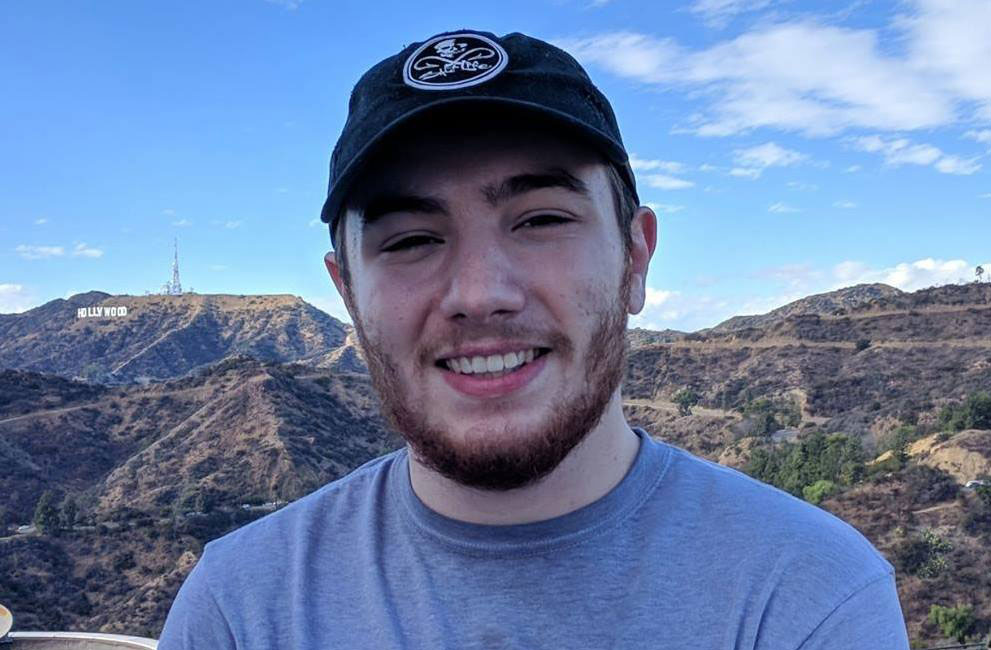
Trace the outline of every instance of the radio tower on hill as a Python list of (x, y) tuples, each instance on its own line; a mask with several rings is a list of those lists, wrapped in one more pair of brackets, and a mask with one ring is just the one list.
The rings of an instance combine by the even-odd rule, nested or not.
[(172, 278), (171, 282), (166, 282), (163, 286), (162, 294), (167, 295), (182, 295), (183, 293), (179, 275), (177, 244), (177, 237), (174, 241), (174, 259), (172, 267)]

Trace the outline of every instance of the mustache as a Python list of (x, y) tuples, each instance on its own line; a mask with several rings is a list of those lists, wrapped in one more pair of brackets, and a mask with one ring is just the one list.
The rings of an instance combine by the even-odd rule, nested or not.
[(432, 364), (442, 349), (464, 346), (477, 341), (496, 339), (505, 339), (531, 341), (568, 355), (574, 351), (574, 345), (568, 337), (556, 330), (543, 330), (516, 323), (502, 323), (482, 325), (467, 325), (438, 336), (423, 347), (417, 356), (421, 364)]

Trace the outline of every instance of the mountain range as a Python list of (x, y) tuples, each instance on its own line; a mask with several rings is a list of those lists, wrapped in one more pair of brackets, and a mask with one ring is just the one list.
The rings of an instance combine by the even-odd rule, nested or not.
[[(175, 591), (209, 539), (299, 497), (403, 443), (384, 423), (352, 328), (292, 296), (120, 296), (91, 292), (0, 318), (0, 508), (0, 599), (14, 608), (23, 629), (69, 628), (157, 636)], [(627, 420), (658, 438), (709, 459), (747, 471), (756, 456), (780, 453), (823, 435), (852, 439), (863, 449), (862, 476), (825, 496), (819, 504), (858, 527), (899, 569), (899, 591), (912, 639), (939, 640), (940, 632), (927, 616), (932, 603), (970, 602), (980, 625), (991, 628), (991, 511), (965, 483), (991, 473), (991, 430), (946, 431), (945, 414), (991, 386), (991, 284), (941, 287), (910, 293), (881, 285), (864, 285), (809, 297), (763, 315), (737, 317), (696, 333), (631, 329), (623, 397)], [(928, 531), (936, 531), (953, 548), (942, 556), (945, 568), (933, 576), (910, 563)], [(46, 492), (58, 507), (62, 522), (45, 533), (15, 531), (32, 520)], [(895, 436), (909, 436), (911, 445), (891, 446)]]

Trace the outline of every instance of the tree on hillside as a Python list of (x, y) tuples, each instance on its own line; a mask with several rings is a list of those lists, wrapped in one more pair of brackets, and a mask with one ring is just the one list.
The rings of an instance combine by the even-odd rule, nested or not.
[(71, 530), (76, 524), (78, 516), (78, 506), (74, 497), (68, 495), (64, 500), (61, 507), (61, 524), (63, 528)]
[(960, 605), (951, 608), (938, 605), (932, 605), (929, 614), (929, 621), (939, 626), (944, 636), (955, 639), (958, 643), (963, 644), (967, 635), (972, 629), (976, 622), (972, 607)]
[(744, 470), (747, 474), (801, 498), (806, 497), (805, 488), (814, 486), (818, 481), (832, 482), (832, 489), (824, 482), (809, 491), (809, 496), (823, 498), (828, 493), (835, 492), (839, 486), (850, 486), (860, 481), (864, 475), (864, 455), (859, 439), (839, 433), (828, 435), (820, 431), (805, 436), (797, 443), (786, 443), (769, 447), (759, 447), (754, 450)]
[(913, 442), (919, 439), (922, 435), (918, 427), (911, 425), (901, 425), (885, 436), (879, 442), (877, 452), (880, 454), (886, 451), (891, 451), (898, 461), (900, 465), (904, 465), (908, 459), (908, 446)]
[(690, 388), (684, 388), (676, 393), (672, 400), (678, 405), (679, 415), (684, 416), (692, 415), (691, 409), (701, 400), (696, 392)]
[(39, 499), (36, 506), (33, 519), (33, 523), (39, 531), (49, 534), (57, 534), (59, 530), (59, 511), (55, 504), (55, 494), (50, 490), (46, 490)]

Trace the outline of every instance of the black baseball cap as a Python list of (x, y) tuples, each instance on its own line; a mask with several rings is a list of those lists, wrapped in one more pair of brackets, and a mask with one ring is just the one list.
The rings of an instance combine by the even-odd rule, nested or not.
[(532, 111), (580, 134), (614, 164), (623, 180), (636, 198), (635, 180), (613, 111), (607, 99), (595, 86), (579, 63), (565, 51), (541, 40), (519, 33), (498, 37), (491, 33), (463, 29), (436, 35), (408, 46), (369, 69), (356, 84), (350, 97), (348, 118), (331, 156), (328, 195), (321, 212), (322, 222), (329, 223), (332, 243), (336, 250), (336, 229), (344, 199), (351, 185), (378, 144), (408, 121), (442, 107), (449, 109), (460, 103), (479, 103)]

